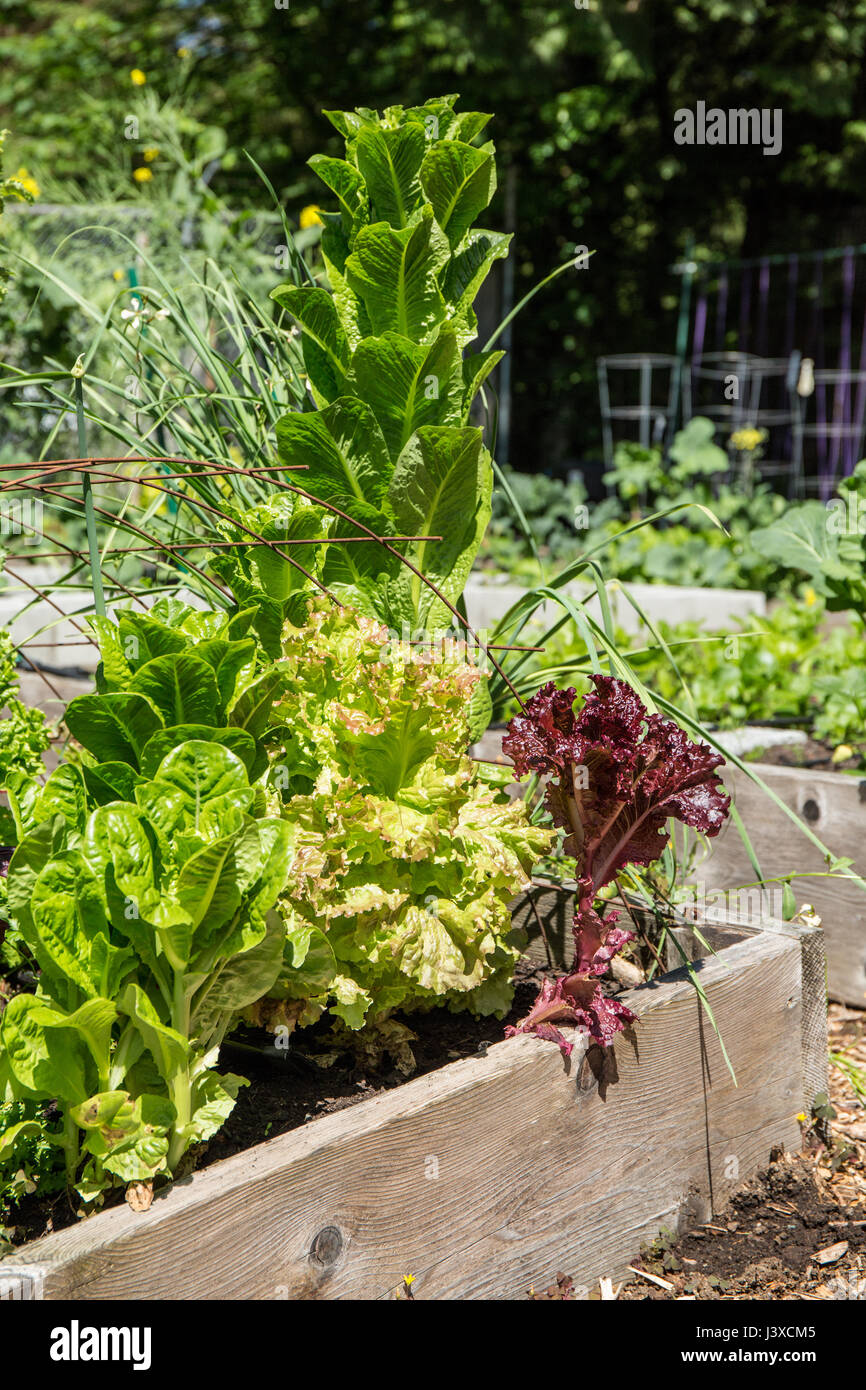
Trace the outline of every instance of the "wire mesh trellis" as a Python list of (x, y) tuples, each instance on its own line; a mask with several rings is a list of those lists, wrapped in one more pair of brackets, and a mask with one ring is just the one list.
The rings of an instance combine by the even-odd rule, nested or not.
[[(728, 450), (732, 462), (727, 481), (736, 482), (748, 491), (757, 479), (784, 478), (789, 497), (802, 496), (803, 480), (796, 450), (802, 421), (796, 389), (799, 365), (798, 353), (788, 358), (765, 358), (746, 352), (705, 352), (694, 358), (683, 376), (683, 414), (686, 421), (697, 415), (712, 419), (716, 426), (717, 443)], [(753, 461), (753, 451), (737, 448), (735, 435), (747, 428), (759, 430), (766, 436), (767, 448), (758, 461)]]
[[(841, 478), (848, 475), (857, 461), (862, 458), (866, 433), (866, 371), (818, 369), (811, 372), (808, 391), (798, 397), (798, 426), (794, 440), (794, 469), (804, 481), (804, 489), (818, 494), (825, 502)], [(811, 461), (812, 465), (807, 472), (806, 465)]]
[(789, 495), (816, 493), (827, 499), (837, 481), (851, 472), (862, 451), (866, 416), (866, 258), (866, 243), (819, 250), (776, 253), (697, 266), (691, 337), (691, 363), (705, 362), (710, 353), (734, 353), (760, 362), (770, 356), (779, 366), (763, 383), (759, 409), (764, 419), (742, 416), (742, 423), (769, 429), (767, 457), (759, 462), (765, 476), (785, 476)]
[[(611, 354), (597, 359), (605, 463), (608, 469), (612, 468), (616, 446), (625, 440), (637, 442), (647, 448), (652, 444), (663, 445), (669, 442), (670, 429), (675, 416), (678, 388), (678, 359), (674, 354)], [(632, 394), (630, 381), (625, 385), (626, 374), (631, 379), (636, 372), (638, 381), (637, 404)]]

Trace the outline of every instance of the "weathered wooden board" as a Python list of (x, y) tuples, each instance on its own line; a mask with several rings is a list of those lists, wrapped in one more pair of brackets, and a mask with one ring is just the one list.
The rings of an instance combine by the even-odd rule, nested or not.
[[(699, 920), (699, 933), (684, 915), (671, 922), (665, 954), (668, 971), (677, 970), (684, 959), (694, 962), (713, 952), (722, 953), (728, 946), (757, 931), (785, 937), (798, 943), (801, 954), (802, 1010), (801, 1024), (803, 1093), (808, 1111), (815, 1096), (828, 1089), (828, 1049), (825, 933), (822, 928), (774, 918), (756, 909), (754, 902), (749, 902), (740, 914), (728, 907), (723, 917), (717, 910), (712, 920)], [(510, 905), (517, 943), (530, 960), (562, 968), (573, 958), (572, 917), (575, 885), (557, 885), (545, 880), (537, 880)], [(634, 910), (617, 903), (618, 910), (628, 918)]]
[(28, 1275), (15, 1275), (8, 1277), (2, 1275), (2, 1264), (0, 1264), (0, 1301), (22, 1301), (42, 1298), (41, 1281)]
[(565, 1271), (587, 1289), (601, 1276), (618, 1277), (644, 1241), (663, 1227), (702, 1220), (777, 1147), (797, 1147), (801, 1136), (795, 1116), (805, 1104), (801, 1066), (803, 1007), (801, 941), (793, 934), (758, 933), (699, 964), (700, 976), (737, 1074), (736, 1088), (693, 988), (681, 971), (624, 995), (640, 1020), (609, 1052), (577, 1053), (568, 1068), (555, 1048), (528, 1037), (496, 1044), (482, 1057), (464, 1060), (214, 1165), (157, 1198), (146, 1215), (118, 1208), (33, 1244), (2, 1265), (3, 1274), (47, 1299), (374, 1299), (391, 1297), (410, 1272), (420, 1299), (508, 1299)]
[[(755, 764), (755, 771), (837, 856), (852, 859), (854, 871), (866, 877), (866, 780), (836, 772), (814, 771)], [(810, 902), (821, 917), (825, 933), (830, 996), (849, 1005), (866, 1007), (866, 890), (840, 878), (799, 878), (793, 885), (798, 902)], [(728, 767), (723, 777), (747, 830), (763, 873), (774, 876), (793, 871), (826, 870), (820, 852), (764, 791), (739, 770)], [(712, 844), (710, 857), (700, 866), (699, 875), (709, 889), (730, 888), (754, 882), (755, 876), (736, 826), (729, 820)], [(769, 911), (779, 913), (771, 903)]]

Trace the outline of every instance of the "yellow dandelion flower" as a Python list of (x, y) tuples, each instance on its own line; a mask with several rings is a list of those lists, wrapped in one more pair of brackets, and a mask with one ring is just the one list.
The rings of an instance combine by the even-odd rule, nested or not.
[(41, 190), (36, 179), (32, 177), (26, 167), (22, 166), (17, 172), (14, 177), (31, 196), (35, 198), (39, 197)]
[(113, 279), (118, 282), (122, 281), (125, 277), (123, 270), (119, 269), (115, 269), (113, 272)]
[(182, 59), (187, 59), (190, 55), (190, 48), (182, 46), (177, 49), (177, 56)]
[(815, 590), (810, 585), (805, 591), (804, 596), (804, 600), (807, 606), (813, 606), (817, 601), (817, 595)]
[(147, 80), (146, 74), (140, 68), (135, 68), (130, 71), (130, 79), (134, 86), (142, 86), (146, 84)]
[(734, 448), (743, 452), (752, 452), (764, 441), (764, 431), (754, 428), (747, 427), (732, 433), (730, 441)]
[(138, 167), (133, 172), (133, 177), (136, 182), (141, 183), (145, 183), (151, 181), (153, 177), (152, 169), (145, 167)]
[(299, 224), (301, 229), (307, 229), (317, 225), (321, 226), (325, 224), (319, 215), (320, 209), (317, 205), (307, 205), (302, 210), (300, 214)]
[(143, 157), (146, 163), (151, 163), (157, 159), (160, 152), (158, 147), (149, 147), (143, 150)]
[(799, 1112), (795, 1118), (800, 1123), (806, 1123), (807, 1117), (804, 1112)]

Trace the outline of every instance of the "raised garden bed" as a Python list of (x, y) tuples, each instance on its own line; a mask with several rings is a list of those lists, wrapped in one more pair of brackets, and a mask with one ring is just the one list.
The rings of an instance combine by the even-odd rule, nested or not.
[[(702, 621), (710, 628), (727, 628), (740, 619), (765, 615), (766, 597), (760, 591), (694, 587), (664, 584), (643, 584), (630, 582), (625, 586), (651, 621)], [(489, 572), (481, 572), (470, 577), (464, 593), (468, 618), (476, 630), (492, 630), (513, 605), (524, 596), (527, 588), (503, 575), (501, 581), (490, 577)], [(623, 597), (621, 588), (613, 585), (608, 592), (611, 614), (616, 624), (628, 633), (640, 631), (641, 623), (633, 607)], [(565, 586), (564, 593), (584, 603), (591, 616), (598, 622), (601, 616), (598, 600), (591, 585), (575, 581)], [(562, 609), (551, 599), (538, 609), (538, 619), (552, 622), (562, 614)]]
[[(863, 853), (866, 840), (866, 778), (835, 771), (755, 763), (754, 770), (792, 811), (796, 813), (837, 857), (851, 858), (855, 872), (863, 872)], [(852, 1006), (866, 1007), (866, 892), (840, 877), (796, 880), (795, 890), (798, 901), (808, 900), (820, 915), (825, 933), (830, 997)], [(745, 824), (763, 872), (774, 875), (825, 869), (819, 850), (802, 835), (778, 806), (748, 776), (729, 766), (722, 771), (724, 781)], [(710, 856), (701, 866), (701, 876), (708, 889), (730, 889), (754, 881), (755, 875), (736, 827), (730, 820), (712, 843)]]
[[(586, 1287), (603, 1275), (619, 1277), (641, 1244), (664, 1228), (683, 1230), (705, 1219), (776, 1150), (800, 1146), (798, 1115), (826, 1085), (823, 938), (819, 930), (766, 920), (759, 930), (733, 922), (716, 928), (717, 953), (699, 961), (700, 978), (737, 1076), (735, 1087), (713, 1030), (683, 969), (622, 995), (639, 1020), (607, 1050), (579, 1043), (568, 1067), (555, 1047), (525, 1036), (494, 1044), (484, 1054), (461, 1060), (220, 1161), (158, 1196), (146, 1214), (123, 1205), (26, 1246), (0, 1265), (2, 1297), (48, 1299), (323, 1299), (392, 1297), (410, 1272), (420, 1298), (499, 1299), (521, 1296), (565, 1268)], [(545, 922), (549, 942), (568, 920), (570, 895), (540, 885), (514, 903), (514, 923), (534, 934), (530, 952), (543, 952), (537, 923)]]

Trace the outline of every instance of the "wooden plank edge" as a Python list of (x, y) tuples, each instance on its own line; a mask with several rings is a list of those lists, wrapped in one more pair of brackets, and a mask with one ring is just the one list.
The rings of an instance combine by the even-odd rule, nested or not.
[(22, 1264), (10, 1261), (0, 1261), (0, 1301), (41, 1301), (44, 1297), (44, 1287), (47, 1270), (45, 1266), (39, 1264), (27, 1263)]
[[(398, 1117), (409, 1120), (437, 1103), (443, 1096), (471, 1090), (502, 1072), (516, 1073), (537, 1059), (537, 1048), (548, 1045), (528, 1036), (505, 1040), (489, 1047), (486, 1056), (463, 1059), (332, 1115), (324, 1116), (192, 1174), (157, 1196), (148, 1213), (134, 1213), (124, 1205), (96, 1215), (78, 1225), (42, 1238), (22, 1248), (23, 1262), (0, 1261), (0, 1271), (23, 1278), (45, 1278), (96, 1250), (118, 1248), (147, 1225), (156, 1226), (175, 1217), (179, 1211), (211, 1204), (221, 1195), (291, 1168), (301, 1158), (311, 1156), (345, 1137), (347, 1142), (385, 1127)], [(788, 933), (755, 935), (700, 963), (701, 982), (706, 989), (738, 968), (798, 952)], [(655, 982), (637, 987), (618, 996), (642, 1019), (677, 999), (693, 996), (693, 986), (684, 967)], [(587, 1043), (578, 1037), (567, 1075), (576, 1077)]]

